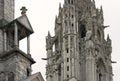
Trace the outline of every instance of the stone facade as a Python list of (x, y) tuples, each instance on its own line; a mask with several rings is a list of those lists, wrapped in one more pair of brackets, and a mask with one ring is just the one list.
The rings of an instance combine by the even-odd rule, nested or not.
[(113, 74), (112, 71), (112, 67), (111, 62), (112, 64), (111, 57), (112, 48), (111, 45), (111, 40), (108, 34), (107, 40), (104, 39), (104, 29), (108, 26), (104, 26), (104, 22), (102, 6), (100, 9), (96, 8), (94, 0), (64, 0), (63, 8), (59, 7), (59, 13), (55, 21), (55, 36), (51, 36), (50, 33), (51, 32), (48, 32), (48, 36), (46, 38), (46, 42), (47, 58), (44, 60), (47, 60), (46, 71), (46, 77), (47, 81), (113, 81), (112, 78)]
[(1, 11), (0, 16), (0, 26), (2, 26), (6, 24), (14, 19), (14, 0), (0, 0), (0, 13)]
[[(14, 18), (14, 0), (0, 0), (0, 81), (44, 81), (40, 73), (35, 74), (34, 76), (31, 74), (32, 70), (31, 66), (35, 63), (35, 62), (31, 56), (30, 51), (30, 36), (33, 32), (33, 30), (29, 21), (26, 15), (27, 8), (23, 7), (22, 8), (21, 16), (15, 19)], [(19, 44), (20, 40), (25, 39), (23, 38), (27, 38), (27, 53), (25, 53), (19, 49)], [(37, 78), (39, 79), (36, 79)]]

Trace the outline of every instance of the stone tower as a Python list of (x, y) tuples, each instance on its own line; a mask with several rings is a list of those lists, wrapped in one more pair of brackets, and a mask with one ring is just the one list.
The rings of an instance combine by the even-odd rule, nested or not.
[[(35, 62), (32, 58), (30, 54), (30, 36), (33, 32), (33, 30), (29, 21), (25, 13), (27, 9), (24, 7), (22, 7), (22, 13), (21, 11), (22, 16), (18, 17), (19, 18), (14, 19), (14, 0), (0, 0), (0, 81), (26, 81), (25, 79), (31, 76), (31, 65), (35, 63)], [(25, 53), (19, 49), (19, 44), (20, 40), (25, 39), (23, 38), (27, 37), (27, 53)]]
[(64, 0), (63, 8), (62, 9), (60, 4), (59, 9), (59, 13), (55, 21), (55, 36), (51, 36), (50, 33), (51, 32), (48, 32), (48, 36), (46, 38), (46, 42), (47, 58), (44, 60), (47, 60), (46, 71), (46, 77), (47, 81), (114, 81), (112, 80), (113, 72), (112, 74), (111, 57), (112, 48), (111, 45), (111, 40), (108, 34), (107, 40), (105, 40), (104, 35), (104, 29), (108, 26), (104, 26), (104, 22), (102, 6), (100, 9), (96, 8), (94, 0)]
[(1, 11), (0, 16), (0, 26), (1, 26), (13, 20), (14, 18), (14, 0), (0, 0), (0, 13)]

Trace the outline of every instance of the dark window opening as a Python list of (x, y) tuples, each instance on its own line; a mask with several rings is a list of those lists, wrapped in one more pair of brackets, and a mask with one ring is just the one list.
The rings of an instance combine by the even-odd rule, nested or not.
[(69, 62), (69, 58), (67, 58), (67, 62)]
[(69, 66), (67, 66), (67, 71), (69, 71)]
[(72, 18), (74, 18), (74, 15), (72, 15)]
[(66, 52), (69, 53), (69, 49), (67, 48), (66, 47)]
[(68, 4), (70, 4), (70, 0), (68, 0)]
[(100, 79), (102, 78), (102, 74), (100, 72), (99, 77), (99, 81), (103, 81)]
[(73, 22), (72, 24), (72, 28), (74, 26)]
[(58, 68), (58, 73), (60, 77), (61, 75), (61, 65), (59, 65)]
[(67, 75), (67, 78), (69, 78), (69, 75)]
[(71, 0), (71, 4), (75, 3), (73, 1), (73, 0)]
[(83, 38), (86, 36), (86, 30), (85, 25), (80, 25), (79, 30), (80, 37)]
[(30, 76), (30, 69), (27, 68), (27, 76)]

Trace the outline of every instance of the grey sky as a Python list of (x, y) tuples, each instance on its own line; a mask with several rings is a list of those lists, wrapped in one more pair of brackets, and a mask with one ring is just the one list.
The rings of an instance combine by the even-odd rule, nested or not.
[[(19, 17), (21, 14), (20, 9), (22, 6), (26, 6), (28, 10), (27, 13), (27, 15), (30, 21), (35, 33), (32, 35), (31, 36), (31, 52), (32, 56), (35, 60), (37, 63), (33, 65), (33, 73), (40, 71), (44, 77), (45, 79), (45, 66), (46, 62), (42, 60), (41, 59), (41, 58), (46, 57), (45, 41), (45, 37), (47, 34), (49, 30), (53, 36), (54, 34), (54, 25), (55, 17), (58, 13), (58, 10), (59, 2), (63, 3), (64, 0), (16, 0), (15, 7), (16, 7), (15, 12), (15, 17)], [(113, 61), (117, 61), (117, 63), (113, 65), (114, 81), (119, 81), (120, 79), (120, 60), (120, 36), (119, 38), (120, 32), (120, 0), (95, 0), (96, 2), (97, 7), (100, 7), (101, 4), (103, 7), (104, 17), (105, 25), (110, 25), (110, 27), (106, 29), (105, 30), (105, 35), (110, 34), (110, 38), (112, 39), (112, 48), (113, 46), (112, 59)], [(20, 43), (22, 44), (21, 47), (22, 50), (26, 51), (26, 39), (25, 39)]]

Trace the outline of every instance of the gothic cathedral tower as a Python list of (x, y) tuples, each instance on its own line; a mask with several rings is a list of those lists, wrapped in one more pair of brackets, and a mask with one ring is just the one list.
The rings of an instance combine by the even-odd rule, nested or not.
[[(108, 34), (107, 40), (104, 39), (104, 30), (106, 27), (104, 24), (103, 12), (102, 7), (99, 9), (96, 8), (94, 0), (64, 0), (64, 3), (63, 8), (59, 7), (59, 14), (56, 18), (55, 22), (55, 36), (51, 36), (49, 31), (47, 38), (46, 36), (46, 44), (47, 56), (46, 61), (47, 59), (46, 72), (46, 77), (47, 81), (114, 81), (112, 80), (113, 72), (112, 74), (111, 57), (112, 48), (111, 45), (111, 40)], [(55, 51), (52, 50), (54, 49)]]

